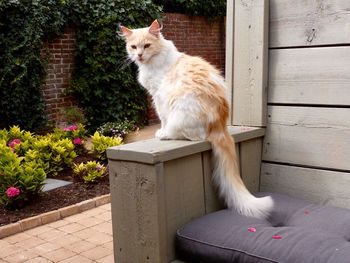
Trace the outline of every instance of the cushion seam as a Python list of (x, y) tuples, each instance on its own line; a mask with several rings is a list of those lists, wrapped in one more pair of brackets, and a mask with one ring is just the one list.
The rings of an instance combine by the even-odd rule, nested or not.
[(255, 258), (267, 260), (274, 263), (282, 263), (281, 261), (277, 261), (266, 257), (255, 255), (248, 252), (240, 249), (227, 247), (221, 246), (216, 245), (211, 243), (196, 239), (191, 237), (185, 236), (182, 234), (180, 234), (180, 230), (177, 230), (177, 235), (182, 238), (196, 242), (206, 245), (219, 248), (220, 249), (231, 250), (248, 255), (249, 256), (255, 257)]

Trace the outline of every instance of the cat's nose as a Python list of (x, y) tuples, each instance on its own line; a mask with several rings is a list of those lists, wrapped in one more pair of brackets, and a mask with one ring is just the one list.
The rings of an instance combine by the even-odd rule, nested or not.
[(138, 58), (139, 56), (141, 58), (143, 54), (138, 54)]

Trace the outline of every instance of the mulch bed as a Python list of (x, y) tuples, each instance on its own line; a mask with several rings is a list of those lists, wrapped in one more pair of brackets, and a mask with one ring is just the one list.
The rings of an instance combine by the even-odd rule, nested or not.
[[(95, 197), (107, 194), (110, 192), (109, 187), (109, 181), (108, 174), (101, 180), (94, 184), (86, 184), (82, 182), (77, 182), (72, 179), (72, 170), (68, 169), (62, 172), (54, 179), (60, 179), (74, 182), (72, 184), (46, 192), (44, 192), (24, 207), (16, 210), (12, 210), (0, 207), (0, 227), (30, 217), (43, 213), (55, 210), (67, 206), (78, 203), (85, 200), (91, 199)], [(78, 157), (73, 161), (76, 163), (85, 162), (94, 158), (88, 155)]]

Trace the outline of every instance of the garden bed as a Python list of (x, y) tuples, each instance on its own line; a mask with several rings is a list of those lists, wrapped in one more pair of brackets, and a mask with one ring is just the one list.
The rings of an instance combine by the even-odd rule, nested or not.
[[(93, 184), (88, 184), (81, 182), (74, 181), (72, 175), (72, 169), (67, 169), (59, 173), (60, 174), (54, 179), (60, 179), (73, 182), (72, 184), (42, 193), (21, 209), (8, 209), (4, 207), (0, 207), (0, 227), (27, 218), (64, 207), (86, 200), (109, 193), (109, 183), (108, 172), (104, 177), (104, 178)], [(92, 156), (86, 154), (86, 155), (75, 158), (74, 162), (77, 163), (93, 160)]]

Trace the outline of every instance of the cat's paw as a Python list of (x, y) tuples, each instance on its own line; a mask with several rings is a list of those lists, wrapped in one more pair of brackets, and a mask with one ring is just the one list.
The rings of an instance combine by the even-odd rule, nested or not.
[(161, 140), (167, 140), (169, 139), (164, 130), (165, 129), (158, 129), (155, 134), (155, 137)]

